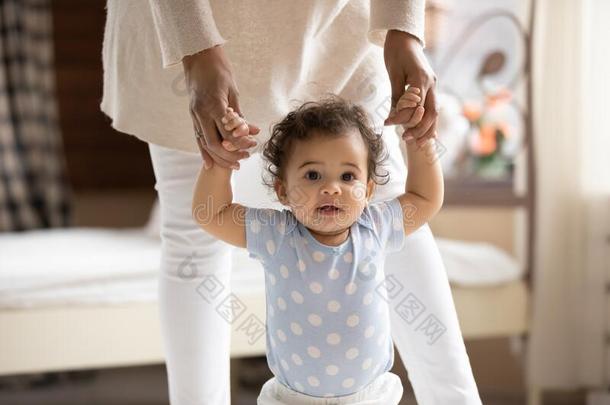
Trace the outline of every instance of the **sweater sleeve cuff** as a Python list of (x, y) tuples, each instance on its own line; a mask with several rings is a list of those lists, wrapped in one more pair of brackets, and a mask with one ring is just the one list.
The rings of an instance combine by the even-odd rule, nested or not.
[(371, 0), (370, 11), (370, 24), (368, 34), (368, 40), (372, 43), (381, 47), (384, 46), (387, 31), (393, 29), (406, 32), (416, 37), (425, 49), (424, 33), (425, 11), (425, 0)]
[(216, 27), (211, 7), (208, 0), (182, 0), (178, 1), (156, 0), (149, 0), (152, 11), (156, 31), (161, 50), (163, 68), (167, 68), (181, 62), (184, 56), (191, 55), (201, 51), (226, 42)]

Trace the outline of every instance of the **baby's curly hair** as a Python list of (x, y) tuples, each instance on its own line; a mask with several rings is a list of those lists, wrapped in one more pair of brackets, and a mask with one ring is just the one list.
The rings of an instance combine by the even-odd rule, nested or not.
[(384, 147), (381, 134), (375, 133), (365, 110), (360, 106), (350, 102), (334, 94), (330, 94), (317, 101), (309, 101), (292, 111), (281, 121), (273, 126), (270, 138), (263, 147), (262, 154), (266, 162), (266, 171), (269, 175), (268, 179), (263, 180), (266, 186), (272, 188), (276, 180), (283, 180), (285, 166), (289, 159), (288, 155), (294, 140), (305, 140), (313, 137), (313, 132), (327, 136), (340, 136), (350, 129), (354, 128), (358, 130), (368, 150), (367, 167), (368, 165), (367, 181), (371, 179), (377, 184), (386, 184), (390, 174), (384, 169), (385, 173), (379, 174), (378, 170), (389, 154)]

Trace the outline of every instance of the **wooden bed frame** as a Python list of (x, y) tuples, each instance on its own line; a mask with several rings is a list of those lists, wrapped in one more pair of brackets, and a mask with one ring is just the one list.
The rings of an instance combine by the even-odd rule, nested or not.
[[(0, 375), (142, 365), (164, 363), (157, 303), (132, 303), (130, 304), (68, 306), (43, 308), (0, 310), (0, 323), (2, 329), (0, 336)], [(527, 287), (524, 281), (517, 281), (495, 287), (451, 287), (464, 338), (483, 338), (521, 335), (527, 331), (529, 302)], [(248, 334), (238, 331), (236, 321), (232, 331), (231, 356), (235, 358), (265, 355), (265, 338), (260, 338), (251, 344)], [(244, 294), (240, 292), (239, 297), (247, 308), (260, 319), (265, 319), (265, 294)]]

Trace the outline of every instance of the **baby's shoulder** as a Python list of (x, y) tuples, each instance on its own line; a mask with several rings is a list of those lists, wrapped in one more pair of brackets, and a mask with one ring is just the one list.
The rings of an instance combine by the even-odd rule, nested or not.
[(246, 244), (251, 256), (267, 263), (274, 261), (277, 257), (285, 255), (285, 250), (291, 247), (289, 241), (293, 238), (298, 222), (290, 210), (280, 210), (269, 208), (256, 208), (248, 207), (245, 214), (246, 238)]
[(249, 226), (252, 232), (257, 233), (261, 230), (265, 230), (268, 232), (279, 233), (283, 235), (287, 235), (291, 233), (296, 229), (298, 222), (294, 215), (291, 211), (286, 209), (280, 210), (272, 208), (261, 208), (247, 207), (245, 215), (246, 225)]

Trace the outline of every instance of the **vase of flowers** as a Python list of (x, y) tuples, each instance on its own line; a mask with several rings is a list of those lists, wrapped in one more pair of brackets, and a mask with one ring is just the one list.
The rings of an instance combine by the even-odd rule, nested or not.
[(467, 168), (468, 174), (490, 179), (497, 179), (506, 177), (512, 169), (512, 160), (501, 151), (506, 141), (511, 135), (511, 128), (503, 113), (508, 106), (513, 95), (508, 89), (502, 88), (486, 94), (483, 100), (475, 101), (467, 101), (463, 103), (462, 113), (469, 123), (466, 152), (468, 156), (468, 163)]

